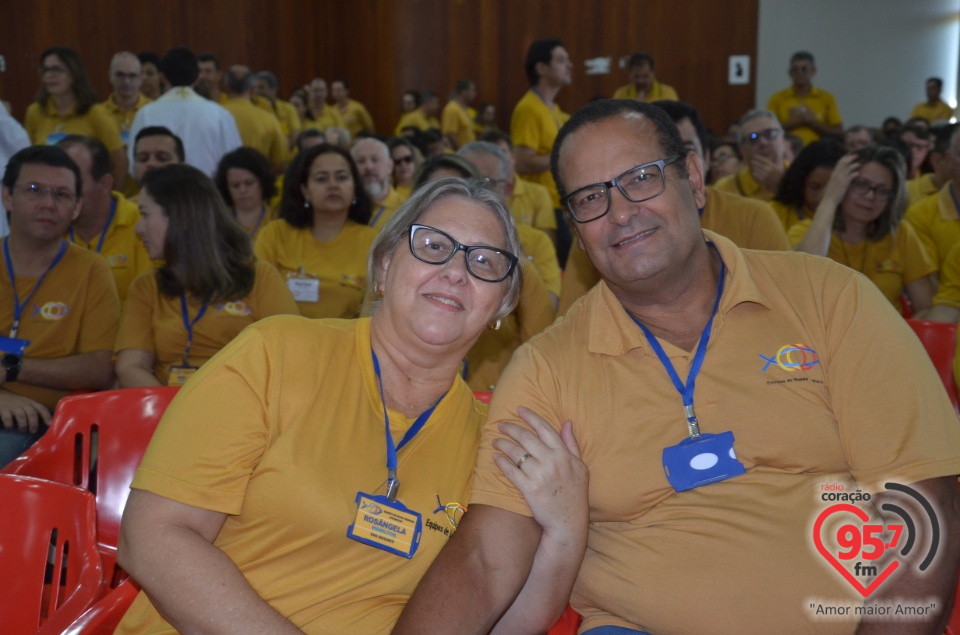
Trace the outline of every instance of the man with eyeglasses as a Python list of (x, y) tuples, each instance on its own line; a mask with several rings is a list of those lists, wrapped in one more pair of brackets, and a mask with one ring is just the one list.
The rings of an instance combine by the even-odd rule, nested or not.
[[(560, 130), (551, 165), (577, 236), (604, 279), (558, 322), (517, 350), (496, 391), (482, 438), (467, 513), (411, 599), (394, 633), (488, 632), (526, 582), (542, 536), (519, 490), (495, 471), (493, 456), (501, 422), (519, 422), (518, 407), (532, 408), (555, 426), (570, 419), (590, 476), (588, 510), (572, 499), (570, 515), (590, 524), (580, 571), (557, 570), (552, 579), (558, 589), (572, 588), (571, 604), (583, 617), (583, 634), (816, 632), (824, 634), (889, 632), (890, 623), (852, 615), (848, 620), (819, 620), (810, 601), (858, 606), (865, 600), (814, 550), (811, 527), (829, 503), (822, 503), (825, 483), (872, 492), (870, 514), (887, 498), (882, 485), (890, 480), (920, 488), (938, 513), (942, 532), (953, 536), (959, 529), (960, 428), (934, 368), (909, 328), (870, 281), (833, 261), (794, 253), (741, 250), (721, 235), (700, 229), (698, 208), (705, 203), (703, 163), (685, 149), (674, 123), (658, 107), (633, 101), (611, 100), (587, 104)], [(912, 554), (869, 600), (950, 605), (960, 555), (960, 541), (941, 541), (937, 560), (921, 575)], [(538, 470), (536, 455), (507, 453), (519, 476), (548, 489), (554, 484)], [(924, 621), (896, 623), (899, 632), (941, 632), (948, 615), (942, 611)], [(898, 368), (898, 390), (889, 390), (889, 368)], [(563, 606), (543, 609), (555, 620)], [(770, 565), (783, 573), (771, 584)]]
[(751, 110), (741, 118), (738, 128), (738, 142), (743, 161), (743, 167), (735, 174), (721, 178), (714, 184), (717, 190), (768, 202), (773, 199), (786, 170), (784, 138), (783, 129), (773, 113), (763, 110)]
[[(731, 194), (708, 185), (706, 189), (706, 202), (700, 210), (701, 226), (728, 238), (741, 248), (780, 251), (790, 251), (790, 244), (783, 226), (773, 209), (763, 201)], [(696, 108), (689, 103), (669, 100), (654, 102), (674, 121), (687, 151), (697, 154), (704, 166), (710, 165), (711, 153), (708, 144), (708, 133)], [(562, 314), (600, 280), (600, 275), (583, 250), (577, 245), (573, 245), (564, 272), (558, 312)]]
[[(927, 251), (937, 263), (939, 268), (943, 266), (948, 254), (954, 245), (960, 241), (960, 180), (960, 126), (954, 125), (945, 130), (938, 130), (933, 163), (943, 173), (940, 179), (949, 178), (937, 193), (929, 196), (909, 206), (904, 217), (916, 230)], [(942, 139), (949, 134), (949, 141), (941, 153)]]
[(9, 160), (2, 181), (2, 201), (10, 216), (10, 235), (2, 240), (3, 257), (0, 266), (0, 368), (0, 467), (10, 462), (43, 435), (57, 401), (70, 391), (109, 389), (113, 380), (112, 350), (118, 327), (120, 304), (112, 274), (105, 259), (66, 240), (64, 235), (81, 210), (82, 178), (76, 163), (58, 146), (32, 146), (17, 153)]
[[(139, 93), (142, 82), (141, 64), (137, 56), (130, 52), (122, 51), (114, 55), (110, 62), (109, 75), (113, 91), (102, 105), (118, 125), (125, 148), (131, 144), (130, 129), (138, 111), (152, 100)], [(118, 183), (118, 189), (126, 196), (134, 196), (138, 190), (137, 182), (128, 174), (123, 183)]]
[(772, 94), (766, 108), (777, 115), (784, 129), (800, 137), (806, 145), (824, 136), (843, 137), (843, 123), (836, 101), (832, 94), (813, 85), (812, 80), (817, 73), (813, 55), (806, 51), (800, 51), (791, 56), (789, 72), (793, 86)]

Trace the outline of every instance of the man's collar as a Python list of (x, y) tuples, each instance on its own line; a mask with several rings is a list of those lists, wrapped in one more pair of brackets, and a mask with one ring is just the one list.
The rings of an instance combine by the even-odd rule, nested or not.
[[(636, 348), (641, 348), (647, 351), (648, 345), (642, 333), (624, 307), (605, 282), (602, 282), (589, 292), (587, 302), (594, 304), (594, 314), (589, 321), (588, 352), (614, 356), (621, 356)], [(754, 303), (769, 308), (773, 307), (756, 285), (748, 268), (742, 252), (731, 240), (708, 230), (703, 230), (704, 238), (715, 244), (726, 269), (726, 277), (716, 323), (718, 327), (722, 325), (724, 316), (736, 306), (743, 303)]]

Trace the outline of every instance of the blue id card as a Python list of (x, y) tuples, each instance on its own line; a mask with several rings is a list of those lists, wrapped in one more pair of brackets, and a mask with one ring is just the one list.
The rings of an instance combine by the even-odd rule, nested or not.
[(664, 449), (662, 458), (665, 474), (672, 487), (678, 492), (686, 491), (702, 486), (736, 477), (745, 473), (744, 465), (738, 460), (734, 451), (734, 435), (730, 430), (719, 434), (704, 433), (698, 438), (688, 438), (676, 445)]
[(418, 548), (422, 534), (422, 518), (420, 513), (408, 509), (398, 501), (391, 501), (385, 496), (377, 496), (358, 492), (356, 499), (357, 511), (354, 523), (348, 527), (347, 536), (354, 540), (408, 559), (412, 558)]
[(30, 340), (0, 336), (0, 353), (17, 355), (22, 357), (26, 347), (30, 344)]

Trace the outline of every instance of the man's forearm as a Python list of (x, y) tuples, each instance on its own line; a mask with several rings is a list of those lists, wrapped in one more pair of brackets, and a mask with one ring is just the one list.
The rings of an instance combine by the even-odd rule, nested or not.
[(68, 390), (91, 389), (98, 390), (110, 388), (113, 378), (112, 351), (98, 351), (56, 358), (47, 359), (33, 358), (24, 358), (17, 382), (59, 390)]

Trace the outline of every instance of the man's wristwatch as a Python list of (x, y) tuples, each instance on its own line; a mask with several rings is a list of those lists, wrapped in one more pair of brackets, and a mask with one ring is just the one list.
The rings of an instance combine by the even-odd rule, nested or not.
[(15, 382), (21, 369), (22, 363), (22, 357), (11, 353), (7, 353), (0, 358), (0, 362), (6, 371), (6, 377), (5, 382)]

